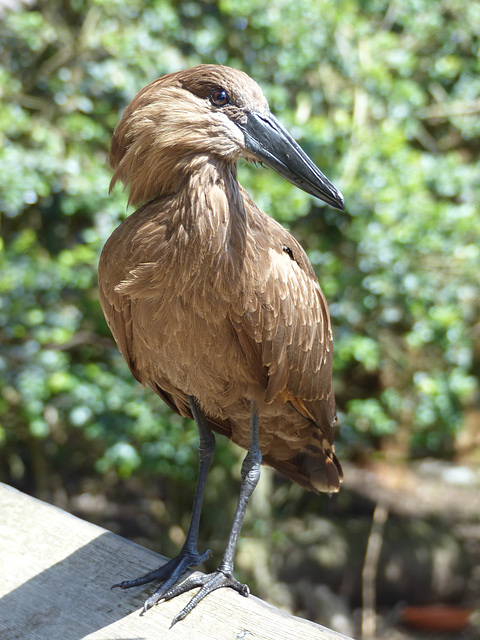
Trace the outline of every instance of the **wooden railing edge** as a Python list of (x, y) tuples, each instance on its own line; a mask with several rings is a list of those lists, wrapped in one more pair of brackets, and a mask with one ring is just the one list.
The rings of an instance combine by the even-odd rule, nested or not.
[(197, 606), (187, 618), (170, 629), (172, 618), (188, 601), (192, 594), (185, 594), (142, 613), (142, 602), (152, 589), (152, 585), (129, 591), (111, 590), (110, 585), (122, 579), (148, 572), (166, 561), (162, 556), (55, 507), (0, 483), (0, 564), (3, 570), (0, 585), (0, 638), (7, 640), (18, 638), (25, 640), (116, 640), (120, 638), (150, 639), (156, 638), (220, 640), (234, 639), (253, 640), (350, 640), (345, 636), (322, 626), (284, 612), (254, 596), (246, 598), (230, 589), (221, 589), (211, 594)]

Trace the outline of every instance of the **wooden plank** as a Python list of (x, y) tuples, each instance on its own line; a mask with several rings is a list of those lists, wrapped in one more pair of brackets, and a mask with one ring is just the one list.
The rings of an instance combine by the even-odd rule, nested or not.
[(163, 564), (167, 559), (118, 536), (0, 483), (0, 639), (5, 640), (148, 640), (152, 638), (218, 640), (348, 640), (345, 636), (300, 618), (284, 613), (253, 596), (246, 598), (230, 589), (221, 589), (208, 596), (187, 618), (170, 629), (171, 620), (192, 595), (185, 594), (141, 614), (143, 601), (152, 589), (152, 585), (126, 592), (110, 589), (110, 585), (124, 578), (147, 572)]

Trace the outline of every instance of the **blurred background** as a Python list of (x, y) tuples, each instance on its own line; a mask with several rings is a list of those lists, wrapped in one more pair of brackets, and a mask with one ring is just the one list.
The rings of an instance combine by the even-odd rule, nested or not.
[[(307, 250), (330, 305), (335, 339), (335, 386), (339, 417), (337, 452), (345, 467), (344, 489), (334, 497), (310, 495), (266, 469), (250, 508), (239, 546), (237, 572), (255, 594), (282, 608), (360, 638), (479, 638), (480, 566), (480, 58), (480, 3), (459, 0), (139, 0), (0, 0), (0, 208), (1, 212), (0, 307), (0, 480), (169, 556), (176, 555), (186, 533), (197, 472), (197, 436), (194, 424), (173, 415), (154, 393), (135, 382), (111, 338), (98, 302), (96, 270), (102, 245), (127, 213), (126, 196), (118, 186), (109, 197), (108, 141), (123, 109), (139, 89), (160, 75), (201, 63), (222, 63), (245, 70), (261, 85), (272, 109), (346, 198), (345, 213), (325, 207), (269, 170), (241, 165), (238, 176), (258, 205), (290, 229)], [(200, 549), (213, 548), (216, 557), (204, 568), (212, 570), (222, 553), (238, 493), (241, 452), (218, 436), (216, 460), (211, 472), (202, 519)], [(127, 595), (143, 603), (143, 591)]]

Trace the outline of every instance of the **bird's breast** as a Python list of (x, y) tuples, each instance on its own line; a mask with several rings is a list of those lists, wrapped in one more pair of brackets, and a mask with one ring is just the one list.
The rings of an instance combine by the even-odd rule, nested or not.
[[(245, 365), (244, 356), (229, 318), (232, 300), (248, 299), (254, 294), (245, 287), (245, 238), (236, 237), (226, 216), (214, 229), (204, 225), (200, 230), (188, 221), (171, 223), (167, 215), (152, 216), (152, 207), (147, 206), (124, 221), (107, 243), (101, 258), (99, 279), (106, 299), (126, 316), (132, 341), (131, 351), (135, 354), (135, 366), (142, 381), (168, 384), (186, 393), (201, 397), (206, 394), (224, 404), (233, 401), (255, 384), (254, 377)], [(111, 322), (112, 331), (120, 345), (119, 339)]]

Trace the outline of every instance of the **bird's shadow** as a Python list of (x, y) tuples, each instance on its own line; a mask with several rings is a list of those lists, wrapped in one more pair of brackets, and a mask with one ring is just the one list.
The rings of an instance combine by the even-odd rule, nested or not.
[[(164, 563), (167, 559), (109, 532), (105, 532), (55, 564), (39, 573), (5, 595), (0, 601), (0, 637), (4, 640), (50, 640), (54, 638), (82, 639), (105, 628), (105, 638), (111, 637), (106, 628), (124, 618), (131, 617), (125, 625), (126, 636), (121, 640), (141, 640), (150, 636), (153, 623), (157, 633), (168, 630), (181, 602), (172, 607), (172, 603), (164, 603), (153, 610), (141, 617), (144, 601), (155, 587), (153, 583), (127, 592), (109, 588), (120, 579), (127, 578), (149, 572)], [(115, 637), (120, 639), (119, 628), (115, 627)], [(103, 637), (97, 633), (94, 638)]]

